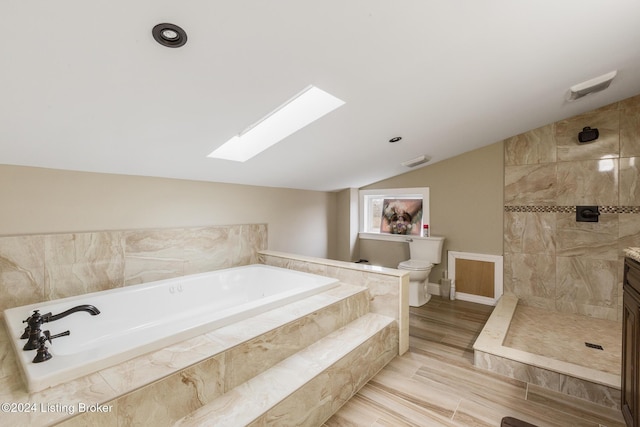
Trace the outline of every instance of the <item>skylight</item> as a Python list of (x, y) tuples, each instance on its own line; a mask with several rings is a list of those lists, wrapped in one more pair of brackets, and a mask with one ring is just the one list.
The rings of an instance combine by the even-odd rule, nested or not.
[(207, 156), (209, 157), (244, 162), (337, 108), (342, 106), (345, 102), (326, 92), (314, 86), (309, 86), (299, 94), (260, 120), (226, 142)]

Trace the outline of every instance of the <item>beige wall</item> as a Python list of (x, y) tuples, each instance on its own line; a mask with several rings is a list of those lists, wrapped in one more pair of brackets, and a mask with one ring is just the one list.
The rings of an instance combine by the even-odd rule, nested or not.
[[(499, 142), (416, 170), (363, 188), (366, 189), (418, 187), (430, 187), (430, 227), (432, 235), (440, 235), (446, 238), (442, 263), (433, 270), (430, 278), (432, 282), (437, 282), (446, 266), (446, 251), (450, 250), (477, 253), (502, 255), (503, 235), (503, 143)], [(408, 245), (403, 243), (368, 241), (360, 241), (360, 257), (392, 268), (408, 256)]]
[(337, 193), (336, 224), (337, 233), (336, 242), (337, 248), (335, 252), (337, 260), (344, 261), (357, 261), (359, 256), (358, 241), (357, 237), (359, 226), (359, 214), (358, 210), (359, 196), (358, 189), (352, 188), (348, 188)]
[(0, 236), (47, 233), (62, 233), (86, 231), (184, 227), (218, 225), (264, 223), (268, 224), (268, 249), (321, 257), (334, 257), (336, 232), (336, 195), (332, 193), (260, 187), (170, 179), (65, 171), (27, 167), (0, 165), (0, 198), (2, 205), (0, 212)]

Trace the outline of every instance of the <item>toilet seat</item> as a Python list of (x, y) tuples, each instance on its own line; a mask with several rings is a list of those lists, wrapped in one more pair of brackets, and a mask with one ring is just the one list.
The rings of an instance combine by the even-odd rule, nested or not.
[(420, 260), (410, 260), (412, 259), (401, 262), (398, 267), (398, 268), (407, 270), (411, 270), (418, 271), (430, 269), (433, 267), (433, 264), (426, 261)]

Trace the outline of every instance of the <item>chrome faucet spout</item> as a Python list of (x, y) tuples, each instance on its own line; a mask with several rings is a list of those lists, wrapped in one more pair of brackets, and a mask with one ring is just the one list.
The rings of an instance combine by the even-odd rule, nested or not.
[(49, 322), (55, 321), (65, 317), (76, 312), (82, 311), (87, 312), (94, 316), (100, 314), (100, 312), (95, 306), (86, 304), (77, 306), (55, 315), (50, 315), (47, 320)]

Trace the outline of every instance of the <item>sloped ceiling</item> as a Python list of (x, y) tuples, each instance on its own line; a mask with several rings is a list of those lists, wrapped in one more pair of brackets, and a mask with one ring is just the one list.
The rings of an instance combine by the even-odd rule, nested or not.
[[(455, 1), (296, 1), (38, 0), (1, 2), (0, 7), (2, 69), (0, 83), (0, 164), (175, 178), (328, 191), (361, 186), (409, 171), (399, 163), (426, 153), (434, 163), (563, 118), (569, 117), (640, 93), (640, 2), (636, 0), (515, 1), (511, 0)], [(245, 163), (207, 158), (208, 153), (311, 84), (347, 101), (345, 105)], [(570, 86), (617, 69), (619, 74), (608, 89), (573, 102), (565, 101)], [(164, 48), (154, 41), (150, 30), (161, 21), (180, 25), (188, 34), (188, 43), (179, 49)], [(401, 135), (400, 143), (390, 144), (388, 139)]]

